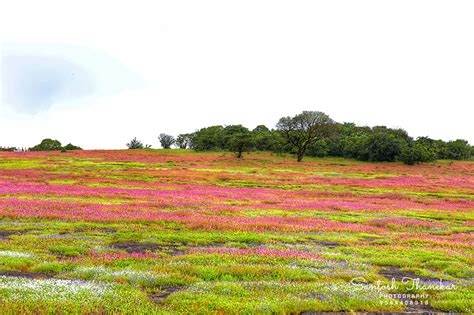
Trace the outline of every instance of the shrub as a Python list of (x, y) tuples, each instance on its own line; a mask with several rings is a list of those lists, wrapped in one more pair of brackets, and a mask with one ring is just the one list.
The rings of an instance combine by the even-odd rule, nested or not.
[(73, 145), (73, 144), (70, 143), (63, 147), (64, 150), (82, 150), (82, 148), (78, 146)]
[(130, 149), (143, 149), (144, 147), (143, 143), (135, 137), (130, 141), (131, 142), (126, 144), (129, 150)]

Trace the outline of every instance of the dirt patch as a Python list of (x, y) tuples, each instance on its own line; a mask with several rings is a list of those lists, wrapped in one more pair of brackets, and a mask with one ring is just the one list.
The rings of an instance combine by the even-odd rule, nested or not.
[(168, 254), (172, 256), (179, 256), (184, 255), (186, 254), (186, 250), (174, 250), (170, 251), (164, 251)]
[[(242, 243), (244, 244), (250, 248), (259, 248), (267, 245), (268, 244), (264, 243), (248, 242), (244, 242), (246, 243)], [(213, 243), (217, 245), (218, 244), (221, 246), (219, 247), (225, 247), (225, 243), (215, 243)]]
[(69, 230), (64, 230), (58, 231), (57, 235), (67, 235), (78, 231), (81, 232), (82, 232), (82, 229), (76, 230), (71, 229)]
[(378, 237), (366, 236), (368, 237), (363, 237), (363, 239), (361, 240), (369, 242), (378, 241), (382, 239), (383, 238)]
[(340, 246), (344, 246), (344, 244), (337, 242), (329, 241), (315, 240), (311, 240), (311, 244), (312, 242), (313, 244), (328, 248), (335, 248)]
[(109, 228), (81, 228), (77, 229), (65, 230), (58, 232), (58, 234), (63, 235), (67, 234), (86, 233), (98, 233), (113, 234), (117, 232), (117, 229)]
[(369, 242), (369, 245), (372, 246), (385, 246), (389, 244), (390, 243), (388, 243), (385, 241), (376, 240), (374, 241)]
[(382, 314), (387, 315), (396, 315), (407, 314), (405, 313), (385, 312), (336, 312), (330, 312), (312, 311), (303, 311), (298, 314), (303, 315), (345, 315), (349, 314), (354, 315), (378, 315)]
[(186, 289), (186, 287), (184, 286), (164, 286), (160, 288), (160, 292), (154, 293), (150, 293), (148, 294), (148, 298), (153, 302), (157, 304), (161, 303), (162, 302), (170, 295), (176, 292), (181, 291)]
[(30, 230), (0, 230), (0, 240), (9, 240), (11, 235), (18, 235), (27, 233)]
[(430, 315), (437, 314), (450, 314), (452, 315), (454, 313), (447, 313), (439, 311), (433, 308), (429, 305), (408, 305), (406, 306), (406, 310), (408, 313), (425, 314), (432, 314)]
[(101, 233), (109, 234), (113, 234), (117, 232), (117, 229), (109, 228), (97, 228), (99, 229), (95, 229), (93, 230)]
[(414, 279), (418, 278), (423, 281), (438, 281), (441, 279), (436, 279), (428, 277), (423, 276), (419, 276), (417, 275), (412, 271), (401, 270), (399, 267), (393, 266), (387, 266), (383, 268), (385, 269), (381, 269), (378, 273), (383, 276), (390, 280), (393, 278), (397, 281), (402, 281), (403, 278), (409, 278)]
[[(196, 245), (177, 244), (167, 245), (163, 245), (152, 243), (127, 241), (129, 242), (119, 242), (111, 244), (109, 247), (113, 249), (123, 250), (129, 253), (142, 253), (152, 251), (152, 252), (157, 251), (165, 253), (173, 256), (177, 256), (186, 254), (187, 250), (190, 249), (204, 249), (221, 248), (225, 246), (225, 243), (215, 243)], [(188, 248), (186, 249), (180, 249), (184, 247)]]
[(0, 276), (17, 277), (33, 279), (49, 279), (54, 278), (55, 274), (50, 273), (36, 272), (25, 271), (7, 270), (0, 270)]
[(17, 234), (16, 231), (12, 231), (0, 230), (0, 240), (9, 240), (9, 236), (16, 234)]
[(206, 244), (202, 244), (193, 246), (191, 246), (192, 248), (205, 249), (222, 248), (226, 247), (226, 244), (224, 243), (210, 243)]
[(143, 253), (153, 251), (167, 252), (171, 252), (176, 251), (176, 246), (169, 246), (161, 245), (153, 243), (139, 242), (134, 242), (131, 241), (127, 242), (119, 242), (111, 244), (110, 247), (111, 248), (125, 251), (129, 253)]
[(205, 249), (203, 250), (210, 249), (214, 249), (225, 248), (227, 244), (223, 243), (208, 243), (210, 244), (190, 245), (182, 245), (188, 247), (187, 249), (183, 250), (179, 250), (177, 249), (177, 245), (174, 250), (166, 251), (164, 251), (173, 256), (177, 256), (186, 254), (188, 250), (197, 249)]
[(345, 315), (349, 314), (354, 315), (381, 315), (379, 314), (388, 315), (405, 315), (409, 314), (426, 315), (453, 315), (453, 313), (441, 312), (433, 310), (429, 311), (430, 310), (418, 310), (414, 311), (409, 310), (402, 312), (331, 312), (309, 311), (305, 311), (298, 313), (301, 315)]

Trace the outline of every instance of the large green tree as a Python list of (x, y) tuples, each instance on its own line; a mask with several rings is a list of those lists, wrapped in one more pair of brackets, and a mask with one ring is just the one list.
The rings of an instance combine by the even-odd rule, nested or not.
[(282, 117), (277, 124), (277, 128), (287, 140), (292, 145), (296, 152), (298, 162), (301, 162), (309, 146), (318, 140), (329, 137), (334, 132), (335, 123), (329, 116), (322, 112), (316, 111), (303, 111), (302, 113), (292, 117)]
[(253, 134), (249, 130), (241, 125), (231, 125), (225, 127), (223, 131), (224, 139), (224, 148), (227, 150), (232, 151), (236, 153), (237, 158), (241, 158), (243, 152), (252, 149), (254, 146), (255, 142)]
[(186, 149), (191, 146), (192, 134), (179, 134), (176, 139), (176, 145), (181, 149)]
[(224, 135), (223, 133), (224, 127), (220, 125), (212, 126), (201, 129), (192, 134), (191, 139), (191, 146), (194, 150), (198, 151), (202, 151), (223, 150), (223, 141)]
[(164, 133), (161, 133), (158, 138), (163, 149), (170, 149), (172, 145), (173, 145), (176, 143), (176, 139), (172, 136)]
[(280, 152), (284, 151), (284, 147), (286, 143), (285, 139), (283, 139), (281, 133), (276, 130), (271, 130), (264, 125), (259, 125), (251, 131), (253, 135), (255, 142), (255, 149), (259, 151), (273, 151)]

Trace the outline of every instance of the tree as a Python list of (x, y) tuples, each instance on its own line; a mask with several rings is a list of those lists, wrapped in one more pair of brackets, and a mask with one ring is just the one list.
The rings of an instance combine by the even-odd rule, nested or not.
[(175, 138), (173, 136), (163, 133), (161, 133), (158, 138), (163, 149), (170, 149), (172, 145), (174, 145), (176, 142)]
[(224, 149), (224, 135), (223, 133), (224, 127), (220, 125), (212, 126), (201, 129), (192, 134), (190, 138), (191, 140), (190, 144), (191, 148), (197, 151), (205, 151), (220, 150)]
[(312, 144), (308, 146), (307, 152), (308, 156), (319, 157), (324, 157), (329, 155), (330, 149), (330, 144), (329, 139), (322, 138), (324, 139), (319, 139)]
[(135, 137), (130, 141), (131, 142), (126, 144), (129, 150), (130, 149), (143, 149), (144, 147), (143, 143), (140, 141), (135, 138), (137, 137)]
[(247, 128), (240, 125), (232, 125), (224, 127), (224, 148), (227, 150), (232, 151), (236, 153), (237, 158), (241, 158), (244, 151), (252, 149), (254, 145), (254, 140), (253, 135)]
[(176, 139), (176, 145), (181, 149), (186, 149), (191, 146), (192, 134), (179, 134)]
[(279, 139), (279, 135), (277, 133), (273, 132), (263, 125), (259, 125), (251, 131), (255, 142), (255, 146), (256, 150), (261, 151), (275, 151), (277, 148)]
[[(337, 124), (335, 129), (334, 135), (330, 139), (330, 150), (329, 155), (350, 158), (360, 159), (364, 159), (365, 152), (364, 146), (366, 143), (368, 138), (372, 133), (372, 128), (365, 126), (361, 127), (356, 125), (352, 123), (345, 123), (341, 124)], [(367, 161), (367, 156), (365, 158)]]
[(30, 151), (58, 151), (62, 150), (62, 146), (60, 142), (57, 140), (49, 139), (49, 138), (41, 141), (41, 143), (31, 148), (30, 147)]
[(289, 143), (293, 146), (296, 151), (297, 157), (297, 161), (301, 162), (309, 146), (317, 140), (330, 136), (334, 129), (335, 122), (326, 114), (318, 111), (303, 111), (302, 113), (292, 117), (284, 117), (279, 120), (276, 127), (282, 133)]

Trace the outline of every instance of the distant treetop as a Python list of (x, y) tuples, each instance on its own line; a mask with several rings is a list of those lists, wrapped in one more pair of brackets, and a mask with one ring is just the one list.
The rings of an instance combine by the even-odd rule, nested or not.
[(130, 141), (130, 142), (126, 144), (129, 150), (130, 149), (147, 149), (151, 148), (151, 145), (143, 145), (143, 143), (135, 137)]
[(57, 140), (46, 138), (48, 139), (43, 139), (40, 144), (36, 145), (28, 150), (33, 151), (56, 151), (75, 150), (81, 150), (83, 149), (78, 146), (76, 146), (70, 143), (64, 147), (62, 147), (61, 142)]

